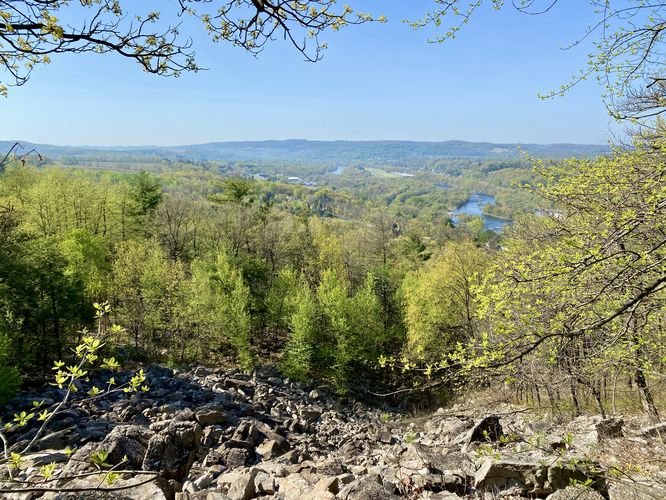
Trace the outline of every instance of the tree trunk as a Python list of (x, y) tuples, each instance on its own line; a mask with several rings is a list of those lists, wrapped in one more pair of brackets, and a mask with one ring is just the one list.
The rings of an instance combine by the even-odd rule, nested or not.
[(651, 421), (656, 422), (659, 420), (659, 414), (650, 390), (647, 384), (644, 372), (640, 366), (635, 370), (635, 381), (638, 388), (643, 409), (646, 414)]

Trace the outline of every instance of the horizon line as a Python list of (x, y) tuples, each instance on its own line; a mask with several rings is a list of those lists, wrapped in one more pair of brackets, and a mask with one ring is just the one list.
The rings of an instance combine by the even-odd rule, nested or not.
[(496, 142), (485, 140), (447, 139), (439, 140), (393, 139), (320, 139), (290, 138), (288, 139), (251, 139), (217, 140), (201, 142), (174, 144), (115, 144), (111, 145), (91, 144), (60, 144), (19, 139), (0, 139), (0, 142), (11, 143), (26, 143), (45, 146), (81, 148), (171, 148), (201, 146), (216, 144), (246, 143), (287, 142), (334, 143), (379, 143), (383, 142), (400, 143), (435, 144), (441, 144), (455, 142), (475, 144), (483, 144), (515, 146), (527, 145), (544, 146), (562, 145), (581, 146), (595, 146), (610, 147), (610, 143), (561, 142), (532, 142), (510, 141)]

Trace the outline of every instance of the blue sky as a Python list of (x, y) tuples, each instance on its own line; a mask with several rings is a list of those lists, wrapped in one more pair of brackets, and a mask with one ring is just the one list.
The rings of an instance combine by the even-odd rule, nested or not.
[(9, 98), (0, 100), (0, 139), (18, 139), (43, 143), (82, 145), (174, 145), (215, 141), (301, 138), (323, 140), (347, 139), (352, 140), (396, 139), (436, 141), (454, 139), (499, 142), (550, 142), (607, 143), (612, 125), (601, 102), (602, 88), (594, 81), (585, 82), (564, 97), (542, 102), (536, 94), (556, 88), (585, 65), (590, 46), (564, 51), (561, 47), (576, 39), (593, 19), (586, 2), (575, 0), (560, 1), (547, 16), (527, 16), (516, 12), (509, 6), (498, 12), (485, 5), (457, 37), (442, 44), (427, 44), (428, 30), (415, 31), (400, 22), (405, 17), (415, 18), (432, 5), (432, 0), (347, 0), (352, 6), (389, 16), (388, 24), (356, 26), (324, 37), (330, 46), (323, 60), (315, 64), (303, 62), (301, 55), (279, 40), (257, 58), (230, 46), (211, 43), (199, 33), (195, 37), (199, 64), (209, 70), (172, 79), (145, 74), (130, 61), (111, 55), (66, 55), (53, 58), (51, 65), (38, 67), (26, 86), (10, 89)]

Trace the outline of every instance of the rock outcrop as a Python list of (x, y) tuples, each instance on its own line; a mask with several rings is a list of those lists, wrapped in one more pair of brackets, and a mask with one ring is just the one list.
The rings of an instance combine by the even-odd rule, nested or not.
[[(624, 481), (605, 473), (605, 466), (588, 458), (594, 447), (611, 447), (629, 433), (623, 420), (583, 418), (559, 428), (524, 419), (520, 413), (479, 414), (456, 408), (416, 419), (393, 417), (357, 403), (343, 403), (322, 387), (306, 387), (270, 372), (249, 374), (198, 367), (184, 372), (156, 366), (146, 369), (150, 390), (146, 395), (94, 400), (66, 413), (26, 458), (18, 475), (21, 479), (38, 481), (38, 467), (51, 462), (62, 464), (59, 481), (50, 485), (62, 491), (13, 492), (1, 498), (125, 498), (239, 500), (258, 498), (286, 500), (381, 500), (395, 498), (450, 500), (456, 498), (547, 498), (552, 500), (587, 499), (654, 498), (654, 491), (666, 498), (666, 488), (657, 480)], [(103, 450), (108, 466), (134, 472), (121, 474), (110, 487), (105, 484), (106, 472), (91, 462), (91, 456)], [(661, 426), (636, 431), (628, 437), (640, 446), (648, 441), (663, 448)], [(36, 430), (28, 428), (20, 435), (11, 435), (12, 441), (29, 442)], [(40, 397), (58, 401), (58, 390), (51, 389)], [(31, 399), (28, 394), (13, 403), (17, 411)], [(69, 456), (61, 451), (67, 447), (75, 452)]]

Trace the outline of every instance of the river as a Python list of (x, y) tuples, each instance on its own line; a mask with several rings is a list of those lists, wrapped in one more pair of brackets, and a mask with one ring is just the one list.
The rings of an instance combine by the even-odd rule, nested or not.
[(463, 214), (482, 217), (484, 224), (484, 229), (489, 230), (500, 233), (505, 226), (511, 224), (510, 220), (504, 219), (483, 213), (483, 207), (487, 205), (495, 205), (496, 201), (494, 196), (483, 193), (473, 193), (464, 203), (451, 212), (453, 224), (458, 224), (458, 216)]

